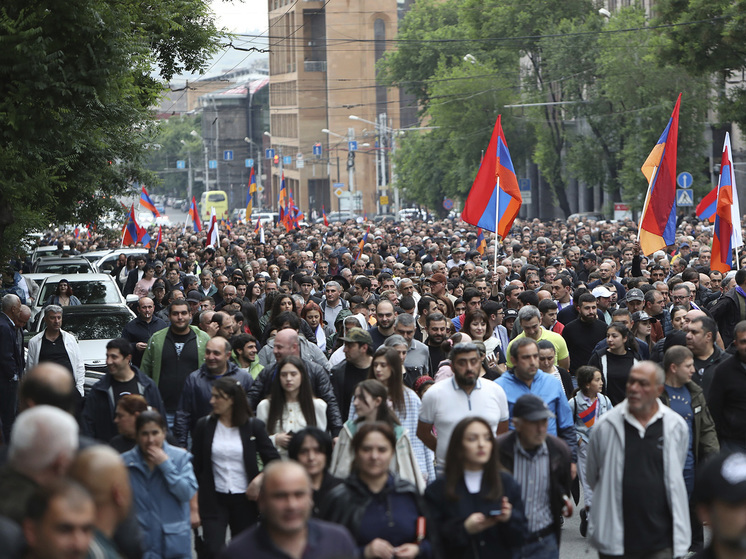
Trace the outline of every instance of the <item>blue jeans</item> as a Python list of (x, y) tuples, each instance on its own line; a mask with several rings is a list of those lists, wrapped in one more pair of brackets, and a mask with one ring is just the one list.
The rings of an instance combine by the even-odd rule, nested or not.
[(556, 535), (552, 533), (537, 540), (529, 543), (525, 543), (521, 549), (520, 556), (521, 559), (559, 559), (559, 547)]

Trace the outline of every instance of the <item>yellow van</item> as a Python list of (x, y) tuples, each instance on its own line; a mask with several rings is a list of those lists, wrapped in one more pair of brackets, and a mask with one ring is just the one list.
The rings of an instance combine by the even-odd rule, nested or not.
[(211, 191), (203, 192), (200, 201), (200, 213), (202, 221), (209, 221), (211, 214), (211, 208), (214, 206), (217, 219), (229, 219), (229, 212), (228, 197), (225, 191), (219, 190), (213, 190)]

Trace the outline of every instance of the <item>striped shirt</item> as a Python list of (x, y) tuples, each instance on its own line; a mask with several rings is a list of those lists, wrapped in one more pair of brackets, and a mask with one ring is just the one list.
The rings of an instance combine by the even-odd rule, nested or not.
[(548, 527), (553, 523), (550, 501), (550, 461), (548, 449), (545, 441), (534, 453), (525, 451), (516, 437), (514, 461), (514, 477), (521, 487), (521, 491), (530, 534), (535, 533)]

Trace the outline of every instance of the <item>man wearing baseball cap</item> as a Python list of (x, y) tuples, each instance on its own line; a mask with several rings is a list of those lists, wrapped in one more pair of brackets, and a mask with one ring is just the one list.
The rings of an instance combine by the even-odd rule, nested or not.
[(529, 528), (520, 556), (527, 557), (558, 558), (562, 523), (561, 516), (572, 516), (572, 503), (570, 498), (571, 474), (571, 451), (563, 440), (548, 434), (548, 419), (555, 417), (541, 398), (534, 394), (524, 394), (516, 400), (511, 414), (515, 430), (498, 438), (501, 464), (512, 474), (521, 487), (521, 493)]
[(341, 339), (344, 343), (344, 351), (345, 359), (333, 367), (330, 374), (332, 386), (343, 417), (348, 417), (351, 402), (355, 388), (359, 382), (368, 378), (369, 369), (372, 362), (373, 348), (373, 340), (369, 332), (360, 328), (350, 328)]
[(701, 521), (710, 527), (712, 535), (709, 547), (693, 556), (693, 559), (746, 559), (746, 454), (742, 452), (721, 453), (704, 464), (697, 476), (693, 498), (697, 508), (697, 513)]

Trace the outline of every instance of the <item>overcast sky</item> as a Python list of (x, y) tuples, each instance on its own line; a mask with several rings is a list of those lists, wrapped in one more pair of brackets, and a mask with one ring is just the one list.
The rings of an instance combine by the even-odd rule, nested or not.
[(229, 31), (238, 33), (258, 31), (265, 32), (268, 27), (267, 9), (268, 5), (267, 0), (244, 0), (243, 2), (236, 0), (231, 1), (213, 0), (211, 6), (217, 17), (218, 26), (227, 28)]

